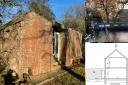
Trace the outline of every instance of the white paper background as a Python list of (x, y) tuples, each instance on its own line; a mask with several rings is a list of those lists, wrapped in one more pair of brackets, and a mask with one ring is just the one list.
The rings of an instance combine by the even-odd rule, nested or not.
[[(104, 58), (106, 57), (115, 50), (115, 43), (92, 43), (87, 42), (86, 44), (85, 42), (85, 68), (104, 68)], [(128, 57), (128, 43), (116, 43), (118, 46), (119, 47), (117, 47), (120, 52), (126, 57)], [(104, 85), (104, 82), (90, 82), (86, 81), (86, 85)]]

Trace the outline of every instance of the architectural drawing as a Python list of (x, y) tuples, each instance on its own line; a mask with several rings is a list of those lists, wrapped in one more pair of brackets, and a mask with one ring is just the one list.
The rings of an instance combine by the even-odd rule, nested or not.
[[(122, 53), (120, 53), (122, 52), (118, 50), (117, 44), (115, 44), (115, 49), (106, 57), (104, 57), (104, 63), (101, 63), (105, 65), (104, 66), (103, 68), (96, 68), (98, 67), (91, 68), (87, 67), (86, 72), (86, 78), (87, 84), (85, 85), (128, 85), (128, 58)], [(96, 61), (99, 62), (101, 61)]]

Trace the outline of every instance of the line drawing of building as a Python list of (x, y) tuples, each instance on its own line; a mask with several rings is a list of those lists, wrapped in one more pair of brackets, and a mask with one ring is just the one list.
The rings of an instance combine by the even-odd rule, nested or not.
[(85, 85), (94, 85), (92, 84), (99, 85), (128, 85), (128, 58), (122, 53), (118, 50), (118, 47), (116, 43), (115, 45), (115, 49), (106, 57), (104, 57), (104, 68), (87, 68), (86, 71), (86, 78), (87, 84)]
[[(115, 49), (114, 51), (107, 56), (104, 60), (104, 66), (105, 64), (104, 69), (104, 85), (128, 85), (128, 79), (127, 81), (128, 77), (128, 72), (127, 74), (128, 70), (128, 58), (123, 55), (123, 54), (116, 48)], [(116, 56), (112, 55), (115, 53), (117, 53), (120, 55)], [(114, 46), (116, 47), (116, 46), (118, 45)]]

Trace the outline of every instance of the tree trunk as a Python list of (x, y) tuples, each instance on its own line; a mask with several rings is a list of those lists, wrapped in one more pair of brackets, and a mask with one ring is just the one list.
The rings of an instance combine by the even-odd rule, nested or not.
[(106, 22), (109, 23), (110, 22), (109, 18), (109, 14), (107, 10), (108, 9), (105, 9), (106, 17)]

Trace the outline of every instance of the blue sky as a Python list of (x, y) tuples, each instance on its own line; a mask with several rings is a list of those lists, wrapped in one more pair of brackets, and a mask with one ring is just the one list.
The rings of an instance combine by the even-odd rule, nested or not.
[(84, 2), (84, 0), (49, 0), (49, 4), (50, 4), (52, 8), (51, 8), (56, 17), (56, 20), (59, 21), (62, 19), (62, 15), (67, 9), (71, 7), (79, 4), (83, 4)]
[[(73, 7), (77, 5), (85, 3), (84, 2), (84, 0), (49, 0), (49, 3), (51, 7), (51, 9), (55, 15), (56, 21), (61, 22), (62, 18), (62, 13), (63, 15), (65, 11), (71, 7)], [(11, 9), (7, 9), (10, 10), (13, 14), (17, 13), (17, 9), (19, 8), (15, 7), (13, 9), (9, 8)], [(11, 20), (13, 18), (5, 17), (5, 22), (4, 20), (5, 23)], [(23, 9), (28, 9), (24, 7), (26, 7), (24, 4)]]

